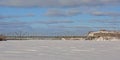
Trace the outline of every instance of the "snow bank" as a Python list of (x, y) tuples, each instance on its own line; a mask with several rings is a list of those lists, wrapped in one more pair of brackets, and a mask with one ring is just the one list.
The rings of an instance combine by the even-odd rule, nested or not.
[(19, 41), (16, 40), (12, 41), (4, 41), (0, 42), (0, 60), (120, 60), (120, 41), (98, 41), (100, 42), (96, 41), (87, 41), (71, 40), (66, 40), (68, 41), (64, 40), (29, 40)]

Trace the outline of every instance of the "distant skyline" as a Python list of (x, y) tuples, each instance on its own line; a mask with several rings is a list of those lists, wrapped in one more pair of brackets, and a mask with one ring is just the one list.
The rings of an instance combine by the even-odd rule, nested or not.
[(6, 33), (23, 31), (24, 32), (35, 33), (39, 34), (40, 33), (44, 35), (46, 34), (51, 35), (57, 33), (59, 33), (59, 35), (64, 35), (62, 34), (71, 35), (84, 35), (90, 31), (94, 31), (102, 29), (111, 30), (120, 30), (120, 0), (0, 0), (0, 33)]

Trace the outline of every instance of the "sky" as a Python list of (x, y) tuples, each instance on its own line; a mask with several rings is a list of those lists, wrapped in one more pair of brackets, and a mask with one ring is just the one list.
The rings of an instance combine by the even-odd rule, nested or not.
[(8, 33), (8, 34), (16, 32), (28, 33), (32, 34), (41, 35), (84, 35), (90, 31), (95, 31), (103, 29), (108, 30), (120, 30), (120, 9), (120, 0), (0, 0), (0, 33)]

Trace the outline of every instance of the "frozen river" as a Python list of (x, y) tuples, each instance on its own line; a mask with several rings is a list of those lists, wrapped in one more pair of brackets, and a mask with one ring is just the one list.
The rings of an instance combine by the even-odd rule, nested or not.
[(120, 60), (120, 41), (75, 41), (71, 40), (67, 41), (59, 40), (32, 40), (26, 41), (28, 40), (20, 41), (14, 41), (10, 40), (12, 41), (1, 41), (0, 44), (0, 60)]

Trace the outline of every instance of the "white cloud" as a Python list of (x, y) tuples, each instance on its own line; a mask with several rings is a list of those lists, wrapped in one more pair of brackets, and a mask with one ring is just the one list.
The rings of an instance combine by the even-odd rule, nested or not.
[(115, 17), (120, 16), (120, 12), (106, 12), (94, 11), (96, 12), (91, 12), (92, 15), (97, 16), (111, 16)]
[(70, 9), (68, 10), (48, 10), (45, 14), (45, 16), (54, 16), (52, 17), (57, 16), (65, 17), (70, 16), (75, 16), (81, 14), (81, 11), (78, 9)]
[(120, 20), (114, 19), (107, 19), (109, 20), (105, 19), (107, 20), (101, 19), (103, 20), (91, 20), (91, 22), (93, 22), (104, 23), (117, 24), (119, 24), (120, 22)]
[(32, 17), (36, 15), (32, 14), (27, 14), (25, 15), (0, 15), (0, 19), (11, 18), (15, 18), (28, 17)]
[(74, 23), (74, 21), (70, 20), (49, 20), (47, 21), (38, 21), (35, 23), (40, 24), (52, 24), (65, 23)]
[(0, 6), (4, 6), (19, 7), (73, 7), (88, 6), (97, 6), (100, 5), (98, 6), (105, 5), (120, 5), (119, 2), (120, 4), (120, 0), (0, 0)]
[(32, 30), (32, 27), (30, 25), (31, 23), (24, 22), (15, 20), (16, 21), (7, 22), (9, 21), (1, 20), (0, 23), (0, 31), (1, 29), (3, 33), (3, 31), (9, 32), (12, 31), (16, 31), (20, 30), (22, 31), (25, 30), (23, 31), (28, 30)]

